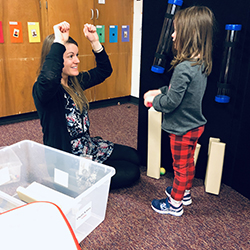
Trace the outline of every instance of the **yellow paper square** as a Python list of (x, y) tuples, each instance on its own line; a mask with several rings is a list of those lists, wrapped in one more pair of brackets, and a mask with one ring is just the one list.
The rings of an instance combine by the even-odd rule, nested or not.
[(28, 22), (28, 30), (29, 42), (32, 43), (36, 43), (40, 42), (40, 35), (39, 22)]

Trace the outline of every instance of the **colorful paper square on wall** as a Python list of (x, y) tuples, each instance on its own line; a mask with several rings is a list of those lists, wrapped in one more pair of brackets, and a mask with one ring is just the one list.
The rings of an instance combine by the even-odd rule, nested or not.
[(17, 22), (11, 21), (10, 23), (9, 21), (10, 33), (11, 43), (22, 43), (23, 41), (22, 27), (21, 22)]
[(4, 43), (3, 32), (2, 25), (2, 21), (0, 21), (0, 43)]
[(97, 35), (98, 33), (100, 43), (104, 43), (105, 41), (105, 25), (96, 25)]
[(118, 26), (116, 25), (110, 25), (109, 28), (109, 42), (112, 43), (117, 43), (118, 41)]
[(122, 28), (122, 42), (129, 42), (129, 36), (130, 38), (129, 33), (129, 25), (123, 25)]
[(42, 40), (40, 40), (40, 35), (39, 22), (28, 22), (28, 32), (29, 42), (32, 43), (38, 43)]

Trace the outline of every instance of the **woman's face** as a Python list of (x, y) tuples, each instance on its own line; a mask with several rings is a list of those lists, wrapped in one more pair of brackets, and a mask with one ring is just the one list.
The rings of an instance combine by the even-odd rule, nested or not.
[(64, 67), (62, 71), (62, 77), (73, 76), (77, 76), (79, 73), (78, 69), (78, 65), (80, 61), (78, 57), (78, 48), (75, 44), (71, 43), (66, 43), (65, 48), (66, 46), (66, 50), (63, 56), (64, 62)]

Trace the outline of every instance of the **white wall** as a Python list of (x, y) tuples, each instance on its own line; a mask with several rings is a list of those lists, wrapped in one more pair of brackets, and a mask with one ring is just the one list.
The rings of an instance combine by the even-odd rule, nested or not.
[(140, 77), (140, 71), (141, 51), (141, 43), (142, 23), (142, 10), (143, 0), (137, 1), (139, 0), (134, 0), (134, 5), (133, 26), (133, 39), (132, 60), (132, 67), (131, 88), (131, 96), (139, 98)]

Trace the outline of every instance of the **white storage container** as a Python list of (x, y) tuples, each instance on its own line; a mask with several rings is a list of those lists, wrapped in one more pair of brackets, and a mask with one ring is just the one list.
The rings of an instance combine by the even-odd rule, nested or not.
[(4, 192), (15, 199), (22, 199), (27, 202), (36, 201), (50, 201), (58, 205), (65, 214), (73, 229), (79, 242), (81, 241), (103, 221), (105, 217), (111, 178), (115, 173), (115, 169), (106, 165), (93, 162), (91, 160), (80, 157), (28, 140), (24, 140), (0, 150), (1, 159), (0, 164), (0, 191)]

